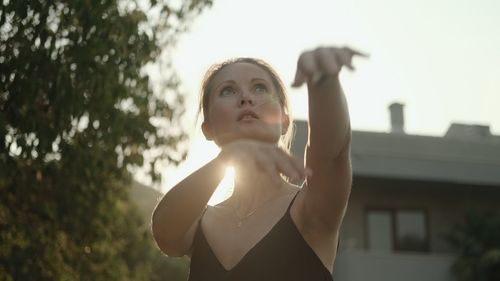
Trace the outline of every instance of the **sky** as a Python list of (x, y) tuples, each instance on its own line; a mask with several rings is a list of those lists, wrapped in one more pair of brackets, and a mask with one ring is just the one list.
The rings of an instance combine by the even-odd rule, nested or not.
[[(406, 134), (442, 136), (452, 122), (471, 124), (489, 125), (493, 134), (500, 135), (500, 13), (500, 0), (425, 0), (415, 1), (393, 0), (310, 0), (306, 1), (264, 0), (215, 0), (213, 5), (196, 18), (188, 31), (180, 37), (172, 56), (174, 65), (182, 81), (182, 89), (186, 94), (187, 120), (192, 138), (187, 160), (178, 167), (166, 167), (163, 177), (162, 190), (166, 191), (184, 177), (217, 155), (217, 147), (203, 139), (199, 127), (194, 126), (198, 95), (203, 74), (210, 65), (232, 57), (247, 56), (264, 59), (275, 68), (287, 85), (291, 84), (295, 71), (296, 62), (301, 52), (320, 46), (348, 46), (370, 54), (369, 59), (359, 58), (354, 60), (355, 71), (342, 70), (340, 78), (348, 101), (353, 130), (388, 132), (390, 128), (388, 109), (390, 103), (399, 102), (404, 104)], [(307, 119), (307, 92), (305, 87), (294, 89), (288, 88), (292, 113), (296, 119)]]

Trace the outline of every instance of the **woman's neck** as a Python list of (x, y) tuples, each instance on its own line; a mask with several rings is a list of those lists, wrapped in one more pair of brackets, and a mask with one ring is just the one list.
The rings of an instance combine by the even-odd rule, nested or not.
[(287, 185), (287, 184), (284, 180), (274, 181), (270, 179), (265, 175), (258, 177), (251, 177), (236, 173), (235, 177), (233, 195), (232, 195), (229, 203), (241, 214), (247, 214), (254, 211), (256, 208), (260, 208), (268, 202), (274, 199), (283, 192)]

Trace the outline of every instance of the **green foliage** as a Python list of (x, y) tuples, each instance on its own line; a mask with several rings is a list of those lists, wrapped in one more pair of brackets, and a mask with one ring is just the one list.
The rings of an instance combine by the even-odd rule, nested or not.
[[(7, 280), (171, 280), (167, 271), (159, 277), (159, 269), (178, 273), (179, 260), (164, 265), (166, 260), (154, 247), (148, 229), (129, 200), (130, 169), (139, 166), (151, 167), (149, 171), (154, 182), (159, 180), (159, 164), (163, 162), (178, 163), (185, 154), (177, 146), (186, 138), (178, 123), (184, 103), (178, 90), (179, 82), (162, 50), (169, 50), (179, 33), (186, 29), (191, 19), (211, 4), (211, 0), (161, 1), (75, 0), (34, 1), (2, 0), (0, 15), (0, 281)], [(156, 63), (161, 65), (161, 89), (154, 92), (144, 67)]]
[(465, 221), (462, 225), (457, 225), (451, 233), (448, 238), (459, 250), (459, 256), (453, 265), (452, 270), (459, 281), (487, 281), (500, 280), (500, 212), (486, 214), (482, 214), (475, 210), (471, 210), (466, 214)]

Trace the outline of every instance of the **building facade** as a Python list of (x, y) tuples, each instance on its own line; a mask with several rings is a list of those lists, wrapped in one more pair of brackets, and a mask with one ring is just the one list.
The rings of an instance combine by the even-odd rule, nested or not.
[[(491, 135), (489, 127), (478, 125), (452, 124), (443, 137), (425, 136), (405, 134), (402, 104), (394, 104), (390, 106), (392, 130), (388, 133), (380, 132), (352, 131), (352, 148), (353, 186), (349, 203), (342, 227), (340, 246), (334, 268), (334, 279), (346, 281), (411, 280), (443, 281), (454, 280), (450, 267), (457, 256), (455, 250), (446, 238), (456, 224), (462, 223), (467, 210), (492, 211), (500, 209), (500, 136)], [(297, 121), (295, 138), (291, 152), (302, 159), (307, 137), (307, 122)]]

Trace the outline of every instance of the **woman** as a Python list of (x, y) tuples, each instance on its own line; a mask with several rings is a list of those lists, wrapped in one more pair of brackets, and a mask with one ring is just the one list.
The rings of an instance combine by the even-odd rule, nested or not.
[[(212, 140), (222, 149), (217, 157), (179, 183), (164, 196), (153, 213), (152, 226), (154, 237), (161, 250), (169, 256), (191, 255), (190, 280), (332, 280), (331, 273), (336, 254), (340, 227), (346, 208), (352, 180), (350, 158), (351, 133), (347, 105), (339, 81), (339, 72), (344, 66), (352, 70), (352, 57), (363, 54), (346, 47), (342, 48), (328, 47), (305, 52), (300, 56), (293, 86), (298, 87), (307, 82), (309, 97), (309, 136), (306, 151), (305, 166), (280, 147), (280, 142), (289, 132), (291, 121), (289, 116), (285, 91), (280, 79), (268, 65), (259, 60), (245, 58), (233, 60), (213, 67), (206, 75), (203, 85), (201, 103), (203, 118), (202, 130), (208, 140)], [(236, 168), (234, 194), (227, 200), (213, 207), (206, 205), (221, 179), (228, 164)], [(292, 180), (306, 180), (301, 188), (286, 181), (286, 177)]]

